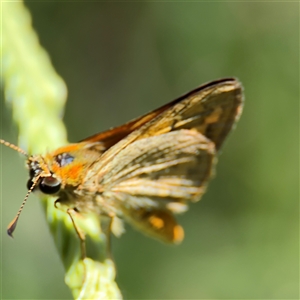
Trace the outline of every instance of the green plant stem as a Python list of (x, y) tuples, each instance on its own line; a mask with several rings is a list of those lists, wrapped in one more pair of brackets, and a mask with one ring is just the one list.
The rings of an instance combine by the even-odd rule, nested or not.
[[(19, 129), (19, 145), (29, 153), (44, 153), (67, 143), (65, 128), (61, 118), (67, 95), (67, 91), (65, 83), (54, 70), (48, 55), (39, 43), (38, 38), (31, 25), (31, 19), (29, 11), (25, 7), (23, 2), (1, 2), (2, 19), (1, 34), (2, 38), (1, 49), (1, 76), (4, 83), (4, 88), (6, 103), (12, 107), (13, 117)], [(66, 272), (65, 280), (76, 299), (118, 299), (123, 298), (115, 282), (115, 270), (113, 262), (107, 255), (107, 242), (105, 236), (101, 231), (98, 217), (94, 215), (80, 221), (87, 235), (88, 243), (87, 253), (95, 253), (81, 260), (80, 244), (70, 219), (68, 215), (54, 207), (54, 199), (48, 197), (42, 199), (46, 217), (58, 251), (64, 265)]]

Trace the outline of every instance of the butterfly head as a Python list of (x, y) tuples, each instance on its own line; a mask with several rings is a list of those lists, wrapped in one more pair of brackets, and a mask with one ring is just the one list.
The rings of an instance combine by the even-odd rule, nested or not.
[(27, 184), (28, 190), (34, 185), (33, 189), (38, 189), (43, 193), (49, 195), (54, 195), (59, 194), (59, 192), (66, 189), (71, 190), (77, 188), (82, 183), (83, 177), (91, 163), (95, 160), (95, 156), (99, 155), (99, 154), (86, 150), (84, 143), (80, 143), (76, 144), (73, 144), (56, 149), (56, 150), (45, 155), (39, 155), (31, 156), (27, 159), (27, 163), (30, 178)]
[(45, 155), (29, 155), (23, 150), (17, 146), (0, 139), (0, 143), (8, 147), (9, 147), (27, 157), (27, 165), (29, 172), (29, 179), (27, 183), (28, 191), (16, 216), (9, 225), (7, 231), (10, 236), (11, 236), (16, 227), (20, 215), (22, 210), (25, 205), (28, 198), (32, 191), (41, 191), (43, 194), (57, 196), (63, 191), (67, 189), (74, 189), (79, 186), (87, 168), (95, 158), (96, 153), (87, 150), (88, 155), (82, 155), (82, 153), (85, 148), (85, 143), (80, 143), (67, 146), (56, 149), (56, 150)]
[(29, 179), (27, 183), (27, 187), (29, 191), (33, 191), (38, 188), (42, 193), (52, 195), (58, 193), (61, 187), (61, 179), (57, 178), (56, 174), (51, 171), (49, 166), (42, 155), (36, 155), (34, 156), (29, 156), (27, 160), (27, 166), (29, 170)]

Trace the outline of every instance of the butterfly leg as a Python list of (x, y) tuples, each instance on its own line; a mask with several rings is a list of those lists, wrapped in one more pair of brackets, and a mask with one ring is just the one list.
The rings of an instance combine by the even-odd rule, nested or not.
[(82, 231), (77, 225), (75, 221), (73, 216), (79, 213), (78, 212), (76, 209), (77, 208), (67, 208), (67, 210), (63, 209), (63, 205), (62, 207), (61, 204), (63, 201), (61, 199), (57, 199), (54, 204), (55, 208), (57, 208), (66, 212), (69, 216), (72, 222), (73, 226), (80, 241), (81, 255), (82, 259), (86, 258), (86, 250), (85, 239), (85, 235)]
[(104, 217), (104, 221), (100, 223), (102, 224), (101, 225), (102, 231), (105, 236), (106, 240), (106, 252), (109, 257), (112, 258), (111, 251), (111, 230), (113, 219), (113, 217), (107, 216), (109, 217)]
[(76, 214), (77, 214), (76, 209), (69, 208), (68, 207), (67, 212), (70, 217), (73, 224), (75, 230), (80, 240), (81, 253), (82, 259), (86, 258), (86, 250), (85, 239), (85, 235), (82, 230), (78, 227), (75, 221), (73, 216)]

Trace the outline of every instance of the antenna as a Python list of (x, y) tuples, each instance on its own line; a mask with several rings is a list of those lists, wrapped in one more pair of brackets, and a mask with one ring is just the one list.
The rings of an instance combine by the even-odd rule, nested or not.
[[(13, 235), (12, 235), (16, 227), (17, 223), (17, 222), (22, 211), (30, 194), (33, 190), (41, 176), (41, 174), (39, 174), (34, 180), (32, 185), (28, 191), (21, 205), (15, 218), (11, 221), (9, 225), (8, 224), (7, 232), (10, 237), (13, 237)], [(12, 146), (14, 146), (13, 144)]]
[(2, 139), (0, 139), (0, 144), (2, 144), (22, 154), (26, 156), (27, 157), (29, 156), (24, 150), (17, 146)]

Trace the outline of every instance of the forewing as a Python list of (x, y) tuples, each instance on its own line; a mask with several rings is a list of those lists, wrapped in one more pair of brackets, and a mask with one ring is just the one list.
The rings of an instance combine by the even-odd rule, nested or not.
[[(180, 129), (194, 129), (206, 136), (215, 143), (217, 149), (219, 149), (231, 128), (240, 115), (242, 108), (242, 86), (235, 78), (226, 78), (203, 85), (198, 88), (147, 114), (122, 125), (84, 139), (82, 142), (87, 142), (92, 145), (97, 143), (101, 145), (101, 152), (105, 151), (123, 139), (122, 143), (116, 147), (120, 150), (131, 142), (135, 140), (168, 132)], [(114, 154), (116, 149), (111, 152)], [(108, 158), (110, 153), (107, 153)]]
[[(217, 151), (219, 150), (224, 140), (241, 114), (243, 101), (242, 88), (241, 84), (236, 79), (225, 79), (218, 81), (209, 83), (173, 101), (151, 113), (151, 118), (146, 115), (138, 119), (137, 124), (133, 121), (132, 126), (137, 128), (105, 152), (101, 157), (101, 164), (109, 163), (112, 158), (120, 151), (125, 148), (133, 142), (137, 140), (159, 135), (170, 132), (182, 129), (187, 129), (200, 133), (213, 142)], [(147, 118), (148, 122), (144, 122)], [(142, 126), (136, 126), (138, 124)]]

